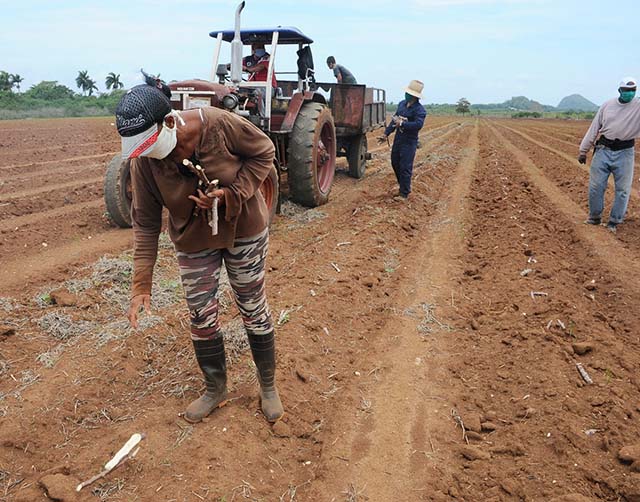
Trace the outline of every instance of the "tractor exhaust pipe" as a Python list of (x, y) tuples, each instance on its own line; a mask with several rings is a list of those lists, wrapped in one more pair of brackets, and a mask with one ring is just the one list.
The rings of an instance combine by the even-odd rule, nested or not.
[(231, 79), (233, 83), (237, 85), (241, 83), (242, 79), (242, 43), (240, 31), (240, 23), (241, 13), (245, 6), (245, 2), (242, 1), (237, 8), (235, 18), (235, 31), (234, 38), (231, 43)]

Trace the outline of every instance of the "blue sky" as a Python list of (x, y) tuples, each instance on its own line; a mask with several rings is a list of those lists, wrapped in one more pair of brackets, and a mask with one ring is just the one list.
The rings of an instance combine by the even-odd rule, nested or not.
[[(454, 102), (463, 95), (473, 103), (500, 102), (519, 94), (555, 106), (563, 96), (578, 92), (598, 104), (615, 95), (618, 80), (625, 75), (640, 76), (640, 61), (638, 57), (640, 2), (633, 0), (610, 2), (587, 0), (363, 0), (248, 0), (243, 15), (243, 27), (282, 25), (296, 26), (314, 40), (313, 51), (319, 80), (334, 81), (324, 62), (330, 54), (353, 72), (360, 82), (387, 89), (389, 101), (401, 99), (404, 86), (413, 78), (426, 82), (423, 102)], [(42, 80), (57, 80), (75, 89), (76, 72), (87, 69), (103, 91), (105, 74), (112, 71), (120, 74), (126, 86), (137, 84), (137, 68), (161, 74), (164, 79), (208, 78), (215, 41), (207, 35), (213, 29), (233, 27), (233, 16), (238, 0), (108, 0), (98, 1), (0, 0), (3, 28), (0, 32), (0, 69), (24, 76), (23, 90)], [(276, 69), (286, 71), (296, 68), (292, 49), (277, 53)]]

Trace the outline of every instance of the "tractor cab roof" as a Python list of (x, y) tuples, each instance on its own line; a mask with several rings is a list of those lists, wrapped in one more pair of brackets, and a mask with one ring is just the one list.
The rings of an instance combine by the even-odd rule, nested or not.
[[(240, 33), (243, 45), (249, 45), (255, 42), (259, 42), (271, 45), (274, 31), (279, 33), (278, 44), (310, 44), (314, 41), (302, 33), (298, 28), (277, 26), (272, 28), (248, 29), (242, 29)], [(227, 42), (231, 42), (235, 34), (234, 30), (220, 30), (210, 32), (210, 37), (217, 38), (218, 34), (222, 32), (222, 39)]]

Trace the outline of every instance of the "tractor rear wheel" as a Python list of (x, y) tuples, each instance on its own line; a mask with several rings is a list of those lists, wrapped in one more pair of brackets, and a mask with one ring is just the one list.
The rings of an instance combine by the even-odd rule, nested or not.
[(104, 180), (104, 196), (108, 217), (114, 224), (122, 228), (129, 228), (132, 226), (131, 213), (132, 193), (130, 171), (130, 160), (123, 160), (121, 155), (117, 153), (108, 164)]
[(365, 172), (367, 156), (367, 148), (368, 148), (366, 135), (364, 134), (353, 137), (347, 148), (347, 154), (349, 169), (349, 176), (358, 179), (362, 178), (364, 176)]
[(266, 204), (269, 216), (269, 226), (273, 221), (279, 206), (279, 179), (277, 167), (274, 165), (269, 173), (269, 174), (260, 187), (260, 192), (261, 192)]
[(334, 123), (331, 111), (327, 106), (313, 102), (308, 102), (303, 105), (294, 124), (290, 139), (288, 152), (289, 156), (288, 161), (289, 191), (294, 201), (308, 207), (314, 207), (327, 203), (335, 173), (336, 157), (336, 136)]

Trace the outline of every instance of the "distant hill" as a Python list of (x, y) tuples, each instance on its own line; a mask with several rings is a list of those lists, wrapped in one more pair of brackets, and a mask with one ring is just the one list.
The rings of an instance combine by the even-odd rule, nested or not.
[(510, 109), (528, 111), (534, 111), (538, 112), (547, 111), (553, 111), (556, 109), (553, 107), (548, 105), (544, 105), (536, 101), (530, 99), (524, 96), (515, 96), (501, 104), (502, 107)]
[(532, 100), (524, 96), (516, 96), (502, 103), (482, 104), (474, 104), (472, 108), (479, 109), (498, 109), (516, 111), (530, 111), (535, 112), (552, 111), (556, 111), (555, 107), (547, 105), (544, 105), (534, 100)]
[(599, 107), (595, 104), (579, 94), (574, 94), (563, 98), (560, 102), (557, 107), (558, 110), (566, 110), (585, 111), (590, 112), (597, 111)]
[[(515, 96), (501, 103), (473, 103), (470, 108), (472, 114), (491, 114), (503, 116), (512, 116), (517, 118), (543, 116), (554, 116), (560, 118), (591, 119), (599, 107), (580, 95), (576, 94), (563, 99), (558, 107), (543, 104), (524, 96)], [(456, 104), (439, 104), (431, 103), (426, 106), (429, 114), (455, 114)], [(395, 111), (395, 105), (388, 103), (388, 111)]]

